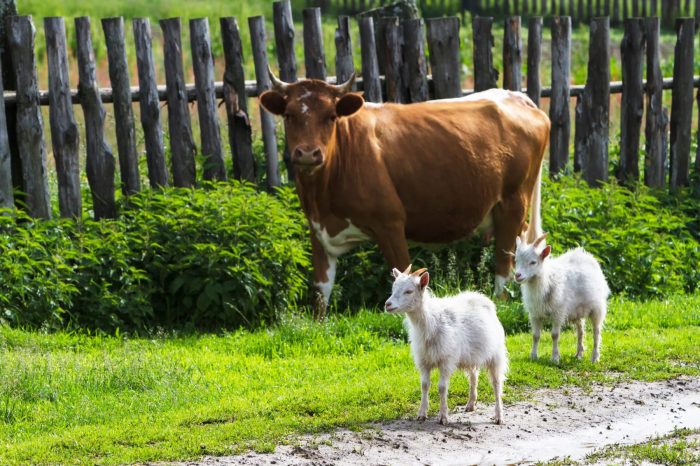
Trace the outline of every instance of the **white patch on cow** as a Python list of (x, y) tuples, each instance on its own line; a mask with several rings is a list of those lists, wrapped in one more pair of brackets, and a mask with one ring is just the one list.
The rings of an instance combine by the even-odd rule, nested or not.
[(495, 278), (494, 289), (494, 295), (498, 296), (502, 294), (508, 281), (508, 277), (501, 276), (496, 274)]
[(367, 235), (354, 225), (347, 218), (346, 220), (350, 225), (336, 235), (332, 237), (328, 234), (326, 228), (319, 223), (312, 221), (311, 225), (316, 236), (322, 244), (324, 249), (329, 256), (338, 257), (351, 249), (356, 245), (369, 239)]
[(335, 278), (336, 272), (337, 258), (332, 256), (328, 256), (328, 268), (326, 272), (328, 279), (326, 282), (318, 282), (314, 284), (321, 292), (323, 296), (325, 305), (328, 305), (332, 289), (334, 285)]
[(307, 90), (302, 94), (299, 96), (298, 101), (301, 101), (311, 96), (312, 94), (312, 92)]
[(433, 100), (427, 102), (433, 104), (437, 103), (466, 102), (485, 100), (489, 100), (499, 104), (509, 99), (516, 99), (520, 100), (525, 104), (529, 106), (535, 107), (530, 98), (525, 93), (495, 88), (484, 91), (470, 94), (466, 96), (456, 98)]
[(363, 107), (364, 105), (364, 108), (374, 109), (378, 109), (383, 107), (383, 105), (382, 103), (378, 103), (370, 102), (365, 101)]
[(309, 108), (305, 103), (302, 103), (301, 106), (301, 112), (302, 114), (306, 114), (308, 112)]

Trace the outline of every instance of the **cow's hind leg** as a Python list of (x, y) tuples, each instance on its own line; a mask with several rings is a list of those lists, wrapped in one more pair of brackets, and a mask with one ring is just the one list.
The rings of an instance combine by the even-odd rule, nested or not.
[(390, 268), (397, 268), (403, 271), (410, 263), (410, 257), (408, 249), (408, 244), (405, 236), (404, 225), (397, 223), (374, 233), (376, 241)]
[(503, 297), (505, 286), (509, 279), (513, 265), (513, 253), (515, 249), (515, 241), (517, 236), (521, 233), (525, 216), (526, 205), (520, 197), (514, 196), (513, 198), (503, 201), (494, 207), (493, 212), (495, 239), (495, 261), (496, 259), (494, 295), (499, 297)]

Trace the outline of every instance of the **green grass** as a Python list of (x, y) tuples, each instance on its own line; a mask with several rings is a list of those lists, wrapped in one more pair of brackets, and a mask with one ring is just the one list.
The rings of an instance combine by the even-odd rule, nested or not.
[[(140, 339), (59, 333), (47, 335), (0, 327), (0, 464), (117, 464), (162, 460), (192, 459), (203, 455), (239, 452), (249, 448), (265, 451), (297, 434), (323, 431), (342, 426), (358, 429), (365, 422), (414, 416), (421, 391), (399, 317), (364, 310), (353, 317), (334, 317), (322, 325), (291, 316), (274, 329), (218, 335), (174, 336)], [(657, 380), (685, 374), (700, 375), (700, 356), (698, 352), (700, 295), (643, 304), (613, 300), (603, 343), (602, 362), (598, 365), (574, 360), (575, 336), (568, 330), (561, 339), (563, 359), (560, 368), (548, 363), (550, 342), (543, 336), (541, 361), (528, 360), (530, 336), (521, 332), (508, 337), (511, 371), (504, 395), (507, 403), (526, 398), (537, 388), (576, 385), (586, 387), (593, 383), (624, 379)], [(450, 405), (464, 404), (468, 392), (466, 378), (456, 375), (451, 386)], [(479, 387), (486, 403), (493, 398), (484, 376)], [(509, 304), (510, 313), (518, 306)]]
[(587, 456), (586, 463), (604, 462), (613, 460), (627, 464), (638, 464), (647, 463), (669, 465), (695, 465), (700, 463), (700, 441), (698, 437), (700, 430), (678, 429), (672, 433), (641, 444), (621, 446), (615, 445)]

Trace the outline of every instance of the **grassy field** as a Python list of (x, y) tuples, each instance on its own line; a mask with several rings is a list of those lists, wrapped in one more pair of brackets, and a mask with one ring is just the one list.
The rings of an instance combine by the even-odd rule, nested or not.
[[(297, 434), (322, 431), (342, 426), (356, 428), (370, 421), (414, 416), (421, 392), (399, 317), (364, 310), (354, 317), (334, 317), (322, 325), (291, 316), (275, 328), (253, 332), (241, 331), (223, 335), (167, 336), (140, 339), (69, 334), (40, 334), (0, 327), (0, 464), (117, 464), (162, 460), (191, 459), (206, 454), (226, 454), (252, 448), (265, 451)], [(536, 388), (591, 384), (623, 379), (658, 380), (685, 374), (700, 375), (700, 354), (696, 351), (700, 335), (700, 296), (677, 296), (665, 301), (642, 303), (613, 299), (603, 342), (602, 362), (598, 365), (574, 360), (575, 336), (568, 330), (561, 339), (563, 359), (560, 368), (548, 363), (549, 341), (543, 336), (542, 359), (536, 363), (528, 359), (530, 336), (524, 332), (508, 336), (511, 370), (505, 393), (506, 404), (527, 398)], [(467, 382), (463, 375), (456, 375), (451, 385), (450, 405), (463, 404), (468, 396)], [(510, 328), (514, 313), (522, 312), (517, 302), (502, 306), (505, 325)], [(484, 376), (479, 390), (486, 402), (493, 397)]]

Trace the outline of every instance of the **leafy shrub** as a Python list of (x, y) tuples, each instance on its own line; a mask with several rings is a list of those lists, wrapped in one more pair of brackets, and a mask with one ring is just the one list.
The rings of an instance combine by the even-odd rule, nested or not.
[(0, 215), (0, 318), (15, 325), (50, 328), (68, 326), (105, 330), (143, 331), (157, 326), (209, 328), (251, 326), (276, 320), (280, 311), (293, 306), (306, 290), (309, 264), (305, 227), (293, 191), (284, 188), (275, 196), (258, 192), (249, 186), (234, 183), (217, 185), (195, 190), (171, 189), (161, 192), (149, 191), (133, 197), (118, 221), (33, 221), (17, 211), (18, 218)]

